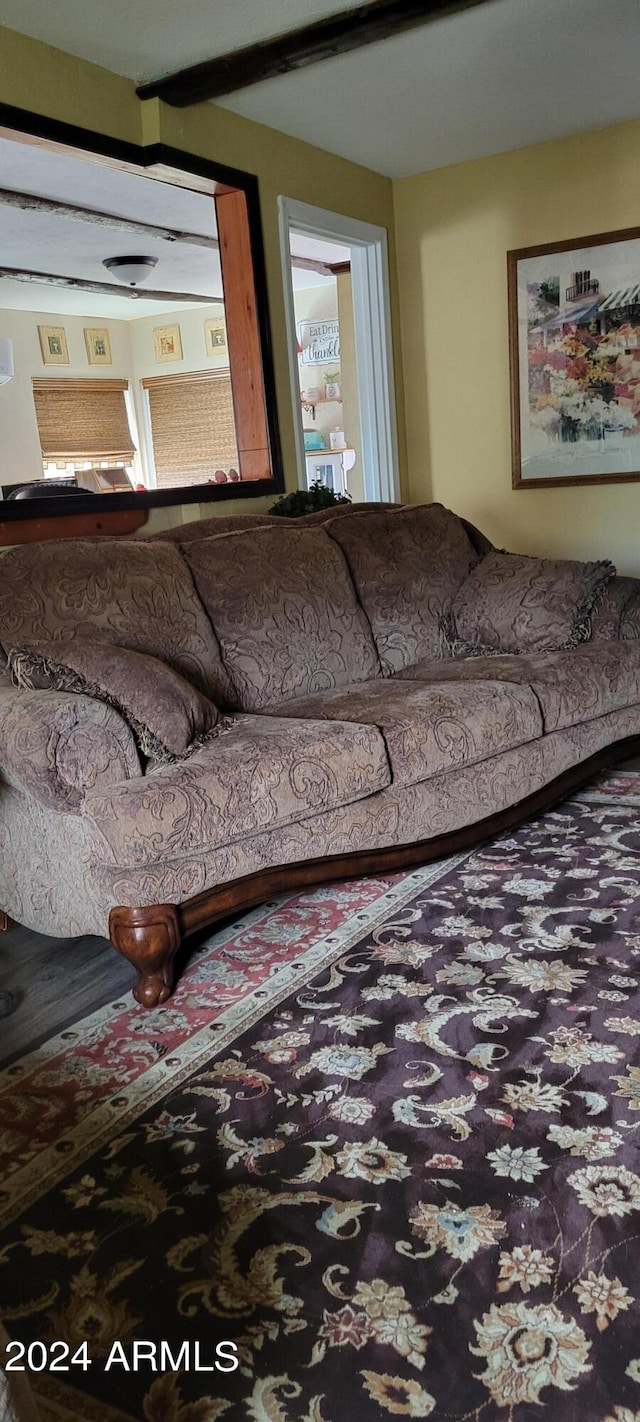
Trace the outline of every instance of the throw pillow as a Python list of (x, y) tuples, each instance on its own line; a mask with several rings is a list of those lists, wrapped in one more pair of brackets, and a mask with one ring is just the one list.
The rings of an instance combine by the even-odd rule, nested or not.
[(590, 637), (591, 615), (615, 570), (609, 561), (591, 562), (545, 559), (491, 551), (465, 579), (454, 600), (447, 630), (451, 650), (458, 655), (543, 652), (574, 646)]
[(183, 759), (224, 727), (224, 718), (220, 718), (216, 706), (174, 670), (154, 657), (112, 644), (86, 641), (76, 638), (67, 642), (42, 642), (10, 649), (8, 659), (14, 685), (28, 689), (65, 691), (86, 695), (104, 702), (116, 709), (132, 730), (139, 750), (144, 757), (163, 763)]

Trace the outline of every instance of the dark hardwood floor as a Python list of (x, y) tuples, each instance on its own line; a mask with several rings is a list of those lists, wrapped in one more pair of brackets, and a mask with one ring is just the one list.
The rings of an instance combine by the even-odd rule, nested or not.
[(4, 1063), (58, 1032), (71, 1023), (117, 997), (130, 991), (136, 980), (135, 970), (116, 953), (106, 939), (95, 937), (68, 939), (47, 937), (15, 925), (0, 935), (0, 991), (11, 992), (15, 1006), (10, 1016), (0, 1018), (0, 1063)]

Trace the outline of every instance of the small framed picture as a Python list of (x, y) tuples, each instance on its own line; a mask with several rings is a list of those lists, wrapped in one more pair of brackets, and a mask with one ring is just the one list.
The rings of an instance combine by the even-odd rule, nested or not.
[(46, 365), (69, 365), (69, 357), (65, 329), (61, 327), (43, 326), (38, 325), (38, 330), (43, 362)]
[(216, 356), (221, 350), (226, 350), (227, 344), (226, 328), (224, 316), (208, 319), (204, 322), (206, 353), (210, 356)]
[(180, 328), (178, 324), (154, 328), (153, 334), (156, 362), (169, 362), (182, 360), (183, 355)]
[(109, 333), (107, 328), (84, 328), (84, 336), (88, 362), (91, 365), (110, 365), (112, 361)]

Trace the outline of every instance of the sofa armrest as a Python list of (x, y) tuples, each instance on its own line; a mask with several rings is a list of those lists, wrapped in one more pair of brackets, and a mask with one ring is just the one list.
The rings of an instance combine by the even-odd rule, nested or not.
[(592, 625), (591, 640), (598, 641), (640, 639), (640, 578), (616, 576), (610, 582), (598, 607), (592, 615)]
[(68, 812), (80, 808), (86, 791), (105, 788), (122, 780), (141, 776), (142, 767), (132, 732), (117, 711), (105, 704), (86, 696), (54, 691), (32, 691), (15, 688), (6, 675), (0, 675), (0, 780), (21, 788), (50, 808)]

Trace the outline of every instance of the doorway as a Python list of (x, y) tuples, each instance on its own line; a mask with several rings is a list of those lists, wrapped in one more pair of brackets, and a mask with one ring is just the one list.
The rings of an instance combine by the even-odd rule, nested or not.
[(398, 501), (399, 491), (395, 406), (392, 370), (386, 230), (283, 197), (279, 199), (283, 275), (288, 328), (289, 362), (300, 488), (318, 479), (338, 493), (347, 492), (355, 502)]

